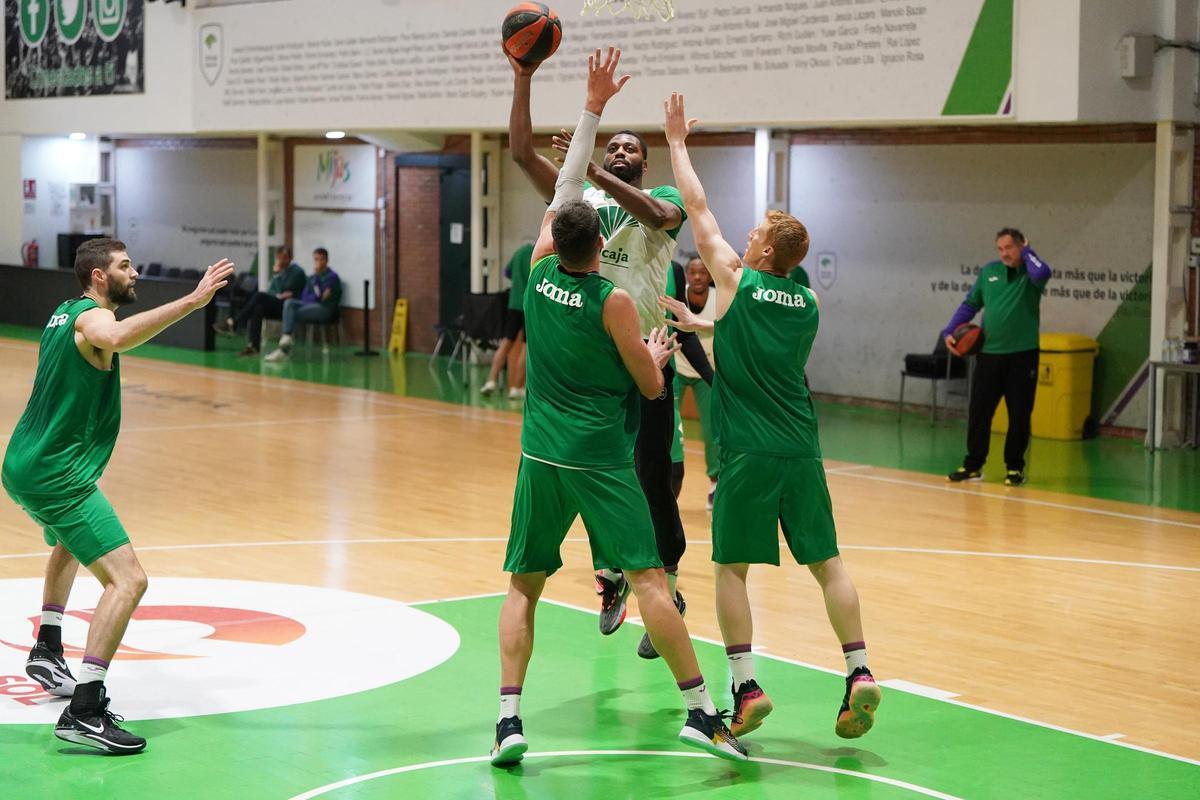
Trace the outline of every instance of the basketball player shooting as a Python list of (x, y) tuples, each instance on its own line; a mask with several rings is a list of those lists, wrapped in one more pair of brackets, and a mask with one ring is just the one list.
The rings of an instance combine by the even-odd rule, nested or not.
[[(686, 217), (678, 191), (673, 186), (659, 186), (647, 191), (642, 188), (648, 153), (644, 140), (632, 131), (621, 131), (608, 140), (602, 166), (588, 163), (582, 199), (599, 212), (605, 245), (600, 254), (600, 274), (631, 295), (638, 312), (640, 333), (644, 341), (665, 319), (656, 299), (664, 292), (676, 239)], [(661, 397), (641, 400), (641, 420), (637, 438), (635, 462), (639, 481), (650, 508), (659, 555), (666, 568), (671, 595), (681, 616), (687, 607), (676, 587), (678, 565), (687, 545), (672, 484), (671, 444), (674, 431), (673, 368), (663, 367), (665, 386)], [(510, 118), (510, 140), (513, 157), (547, 203), (553, 199), (559, 171), (554, 162), (534, 151), (530, 111), (531, 79), (539, 64), (519, 60), (506, 51), (514, 72), (515, 85)], [(616, 631), (625, 618), (630, 585), (617, 569), (597, 572), (597, 591), (601, 596), (600, 633), (607, 635)], [(694, 336), (680, 336), (682, 353), (701, 375), (712, 375), (701, 344)], [(659, 657), (648, 635), (639, 642), (638, 654), (646, 659)]]

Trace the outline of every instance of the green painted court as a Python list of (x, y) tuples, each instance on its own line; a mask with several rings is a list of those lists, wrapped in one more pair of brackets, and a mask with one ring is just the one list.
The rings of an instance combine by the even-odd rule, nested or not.
[[(528, 680), (523, 714), (531, 749), (523, 765), (502, 771), (485, 762), (494, 720), (495, 627), (500, 597), (484, 597), (418, 605), (456, 628), (462, 645), (447, 662), (415, 677), (361, 694), (261, 711), (149, 721), (136, 726), (152, 742), (144, 755), (123, 759), (88, 754), (55, 758), (57, 753), (78, 751), (50, 736), (46, 726), (5, 726), (0, 781), (7, 797), (64, 797), (99, 791), (109, 797), (178, 796), (192, 798), (437, 798), (590, 799), (714, 796), (737, 798), (894, 798), (917, 797), (1192, 800), (1200, 790), (1200, 765), (887, 687), (876, 729), (861, 740), (849, 743), (834, 736), (832, 722), (843, 684), (839, 675), (768, 657), (759, 659), (759, 678), (777, 707), (762, 729), (749, 737), (753, 762), (739, 766), (698, 754), (674, 741), (684, 715), (664, 664), (643, 662), (631, 654), (642, 629), (629, 622), (610, 639), (598, 636), (593, 614), (547, 602), (539, 611), (538, 645)], [(717, 645), (697, 643), (702, 666), (710, 677), (725, 674), (724, 654)], [(357, 664), (349, 651), (346, 669), (386, 669), (386, 664)], [(272, 676), (253, 676), (269, 692)], [(1063, 684), (1064, 702), (1071, 702), (1069, 685)], [(303, 679), (298, 675), (278, 675), (279, 680)]]

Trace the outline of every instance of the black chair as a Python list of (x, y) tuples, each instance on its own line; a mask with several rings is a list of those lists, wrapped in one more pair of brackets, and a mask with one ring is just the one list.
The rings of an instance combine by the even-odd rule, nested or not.
[(146, 269), (145, 275), (149, 277), (159, 277), (162, 275), (163, 267), (161, 263), (155, 262), (151, 262)]
[(176, 279), (180, 278), (182, 271), (180, 267), (166, 267), (163, 273), (163, 277), (167, 279)]
[(467, 376), (467, 366), (473, 351), (477, 350), (494, 349), (502, 338), (508, 302), (508, 292), (489, 294), (474, 294), (468, 293), (463, 296), (461, 320), (461, 333), (450, 358), (448, 369), (452, 369), (455, 358), (461, 353), (464, 382)]
[(187, 268), (181, 270), (179, 278), (187, 280), (194, 280), (198, 281), (202, 276), (202, 272), (200, 270), (193, 268)]
[(933, 353), (911, 353), (906, 355), (904, 367), (901, 372), (901, 382), (898, 415), (898, 421), (903, 413), (906, 378), (926, 379), (932, 381), (931, 422), (936, 422), (938, 410), (938, 382), (963, 379), (968, 377), (968, 366), (966, 360), (950, 353), (940, 333)]

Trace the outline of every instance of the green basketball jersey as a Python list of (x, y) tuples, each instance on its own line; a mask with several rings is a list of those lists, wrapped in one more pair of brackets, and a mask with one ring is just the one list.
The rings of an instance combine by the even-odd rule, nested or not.
[(78, 350), (75, 340), (75, 321), (80, 314), (99, 305), (89, 297), (65, 301), (56, 309), (41, 337), (37, 370), (30, 400), (9, 441), (2, 469), (3, 486), (16, 495), (40, 497), (65, 497), (88, 491), (102, 474), (111, 456), (119, 430), (121, 413), (119, 355), (113, 354), (111, 371), (103, 371), (92, 366)]
[(525, 298), (527, 353), (527, 387), (521, 445), (525, 456), (559, 466), (586, 469), (608, 469), (630, 467), (640, 419), (639, 394), (603, 322), (603, 305), (615, 287), (612, 282), (595, 273), (576, 275), (562, 270), (558, 256), (550, 254), (533, 265)]
[(530, 261), (533, 251), (533, 244), (527, 243), (518, 248), (513, 254), (508, 262), (508, 266), (511, 271), (511, 282), (508, 306), (510, 310), (523, 310), (524, 293), (527, 285), (531, 267)]
[(601, 252), (600, 274), (631, 295), (639, 314), (642, 337), (647, 338), (653, 329), (663, 325), (664, 313), (656, 302), (665, 289), (676, 239), (686, 217), (680, 192), (674, 187), (665, 185), (642, 191), (652, 197), (676, 205), (681, 211), (681, 224), (671, 230), (653, 230), (645, 227), (603, 190), (586, 183), (582, 199), (594, 207), (599, 214), (605, 245)]
[(820, 457), (815, 413), (803, 374), (819, 324), (819, 312), (812, 292), (787, 278), (743, 267), (737, 292), (725, 315), (715, 323), (715, 357), (721, 368), (715, 373), (713, 411), (715, 440), (722, 448), (754, 454), (782, 457)]

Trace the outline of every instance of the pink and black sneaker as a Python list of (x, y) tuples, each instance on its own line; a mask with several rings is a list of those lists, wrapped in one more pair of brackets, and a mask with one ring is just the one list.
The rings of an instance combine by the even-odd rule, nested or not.
[(869, 669), (865, 666), (855, 669), (846, 679), (846, 693), (839, 711), (835, 728), (837, 735), (842, 738), (852, 739), (861, 737), (873, 727), (875, 712), (881, 700), (881, 691)]
[(730, 730), (735, 737), (739, 737), (749, 733), (759, 728), (766, 716), (772, 712), (774, 706), (754, 679), (745, 682), (734, 691), (734, 715)]

